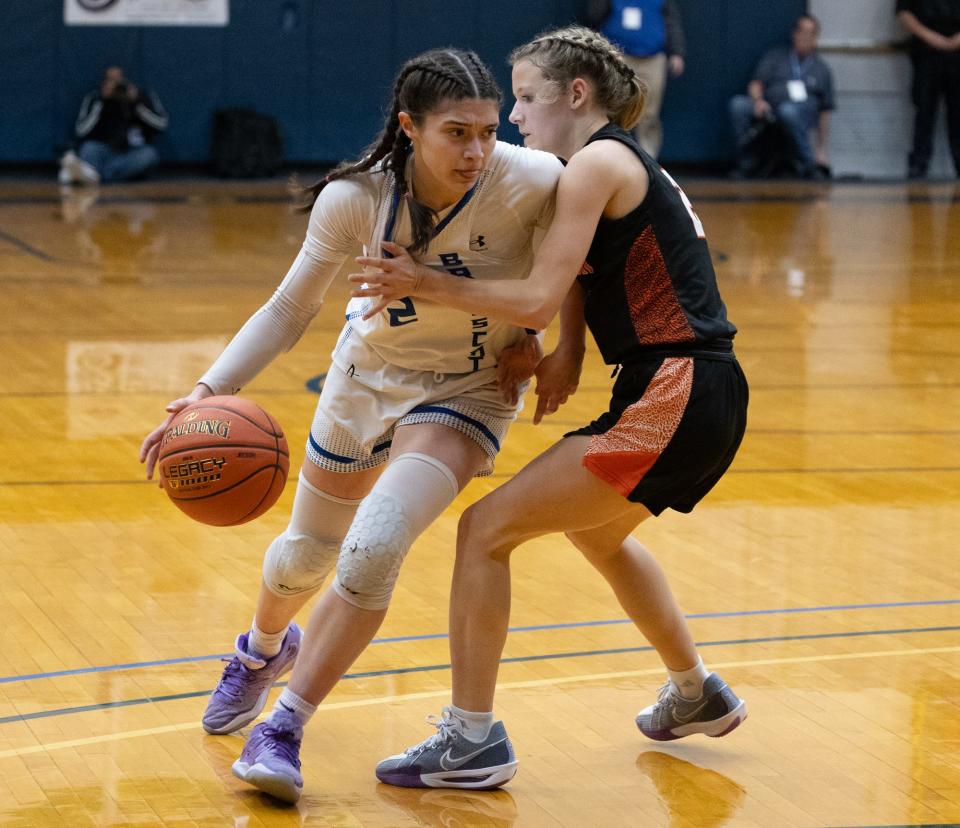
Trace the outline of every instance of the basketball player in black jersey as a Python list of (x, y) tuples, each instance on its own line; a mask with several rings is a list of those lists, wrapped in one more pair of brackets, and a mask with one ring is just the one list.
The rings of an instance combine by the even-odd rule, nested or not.
[[(591, 30), (574, 27), (542, 35), (513, 53), (513, 88), (517, 101), (509, 119), (518, 126), (527, 146), (550, 151), (569, 161), (559, 183), (556, 214), (526, 282), (460, 280), (418, 265), (399, 246), (388, 247), (395, 259), (358, 259), (383, 274), (351, 277), (361, 287), (353, 295), (381, 297), (371, 313), (397, 298), (415, 295), (533, 328), (545, 328), (565, 300), (583, 302), (583, 316), (607, 364), (621, 365), (608, 410), (590, 424), (570, 434), (519, 472), (512, 480), (468, 509), (461, 519), (451, 607), (453, 698), (432, 738), (377, 766), (380, 780), (401, 786), (496, 787), (513, 776), (517, 763), (502, 723), (493, 721), (492, 711), (498, 664), (509, 625), (509, 553), (525, 539), (562, 531), (610, 583), (621, 605), (663, 659), (669, 676), (655, 703), (640, 712), (636, 725), (649, 738), (666, 741), (697, 733), (721, 737), (744, 721), (747, 707), (719, 677), (705, 668), (660, 565), (630, 533), (640, 522), (669, 508), (689, 513), (732, 463), (745, 429), (748, 388), (731, 346), (736, 329), (727, 319), (701, 223), (683, 192), (627, 132), (642, 112), (643, 89), (614, 46)], [(539, 400), (537, 418), (555, 409), (578, 379), (584, 346), (582, 328), (566, 324), (557, 349), (537, 371), (541, 386), (552, 391)]]

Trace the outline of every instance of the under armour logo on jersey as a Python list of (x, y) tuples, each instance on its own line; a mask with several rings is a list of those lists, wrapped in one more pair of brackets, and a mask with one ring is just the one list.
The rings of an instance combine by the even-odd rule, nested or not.
[(584, 261), (577, 275), (580, 276), (584, 276), (593, 274), (594, 270), (592, 266), (586, 261)]
[(484, 235), (478, 235), (471, 238), (469, 245), (470, 250), (477, 252), (486, 250), (487, 248)]

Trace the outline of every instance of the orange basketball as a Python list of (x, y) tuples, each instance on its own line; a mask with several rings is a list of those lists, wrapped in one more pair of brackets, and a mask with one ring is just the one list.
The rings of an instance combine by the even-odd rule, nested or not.
[(265, 513), (278, 499), (286, 482), (289, 466), (289, 454), (286, 440), (279, 424), (267, 412), (251, 401), (234, 396), (212, 396), (187, 406), (174, 417), (161, 440), (158, 462), (160, 475), (165, 491), (177, 507), (191, 518), (208, 525), (231, 526), (249, 521)]

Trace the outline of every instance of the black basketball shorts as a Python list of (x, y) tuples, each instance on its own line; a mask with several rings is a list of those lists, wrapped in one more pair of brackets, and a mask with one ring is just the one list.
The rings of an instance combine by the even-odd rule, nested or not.
[(614, 385), (609, 410), (590, 424), (565, 436), (592, 435), (581, 463), (631, 501), (642, 504), (655, 516), (668, 508), (689, 513), (721, 477), (731, 463), (742, 440), (746, 425), (748, 386), (744, 375), (733, 353), (698, 355), (658, 357), (623, 367)]

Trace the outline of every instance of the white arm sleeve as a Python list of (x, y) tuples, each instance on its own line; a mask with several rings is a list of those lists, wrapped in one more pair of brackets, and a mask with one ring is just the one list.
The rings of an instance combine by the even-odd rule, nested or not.
[(373, 211), (364, 203), (361, 192), (338, 181), (332, 183), (322, 191), (311, 213), (310, 224), (304, 246), (282, 282), (268, 302), (251, 316), (211, 367), (198, 381), (206, 385), (216, 394), (235, 394), (269, 364), (279, 353), (288, 351), (295, 345), (320, 309), (327, 290), (349, 254), (357, 249)]

